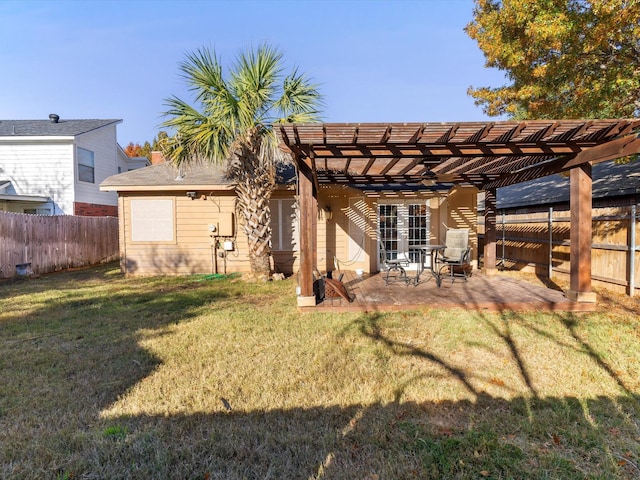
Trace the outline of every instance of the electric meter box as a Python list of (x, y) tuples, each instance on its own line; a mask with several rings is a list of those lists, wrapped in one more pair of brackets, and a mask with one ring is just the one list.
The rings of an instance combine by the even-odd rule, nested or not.
[(212, 223), (216, 225), (216, 231), (211, 233), (216, 236), (225, 237), (234, 237), (234, 214), (231, 212), (221, 212), (216, 215), (217, 219), (217, 223), (214, 218)]

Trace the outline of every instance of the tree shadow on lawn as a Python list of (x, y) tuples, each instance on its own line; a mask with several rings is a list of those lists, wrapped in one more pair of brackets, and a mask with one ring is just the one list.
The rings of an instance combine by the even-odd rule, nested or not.
[[(459, 424), (458, 429), (469, 431), (473, 422), (478, 422), (475, 428), (489, 432), (494, 441), (496, 435), (508, 445), (522, 446), (523, 441), (534, 447), (513, 450), (514, 455), (527, 458), (527, 470), (534, 472), (540, 467), (540, 478), (582, 478), (586, 473), (608, 477), (614, 474), (622, 478), (640, 478), (640, 395), (637, 389), (637, 382), (626, 380), (577, 330), (578, 323), (587, 317), (568, 312), (552, 314), (564, 329), (564, 339), (547, 331), (528, 316), (512, 311), (505, 310), (494, 316), (478, 310), (475, 317), (491, 333), (491, 337), (503, 343), (518, 371), (523, 384), (529, 392), (529, 396), (506, 400), (489, 396), (479, 385), (498, 381), (466, 364), (462, 369), (452, 360), (406, 340), (401, 340), (385, 332), (381, 327), (383, 316), (377, 313), (362, 316), (356, 322), (362, 335), (383, 346), (392, 354), (421, 360), (444, 371), (445, 376), (456, 380), (476, 402), (449, 402), (419, 405), (424, 410), (453, 413), (449, 418), (475, 419), (466, 426)], [(561, 349), (585, 356), (595, 364), (597, 369), (616, 383), (622, 395), (616, 397), (603, 396), (588, 400), (570, 397), (554, 398), (541, 398), (532, 375), (536, 367), (528, 364), (527, 357), (512, 330), (517, 327), (527, 329), (537, 337), (556, 344)], [(485, 463), (483, 472), (489, 472), (491, 477), (516, 477), (523, 464), (519, 462), (517, 469), (498, 472)], [(399, 402), (408, 386), (423, 379), (416, 376), (398, 387), (394, 399)], [(441, 471), (429, 478), (468, 478), (454, 473), (455, 468), (447, 472)], [(439, 450), (431, 439), (424, 442), (425, 448)], [(619, 442), (622, 431), (627, 432), (627, 440)], [(561, 469), (550, 468), (549, 461)], [(456, 410), (466, 413), (459, 417)], [(578, 464), (581, 457), (585, 465)], [(446, 432), (452, 428), (444, 425)], [(602, 470), (608, 461), (610, 466)]]
[[(179, 286), (161, 291), (149, 283), (140, 285), (140, 290), (90, 299), (73, 291), (83, 287), (76, 282), (61, 290), (59, 299), (25, 314), (17, 314), (1, 324), (4, 354), (0, 356), (0, 374), (14, 377), (0, 385), (0, 478), (189, 478), (200, 479), (325, 478), (424, 478), (583, 478), (589, 475), (605, 478), (638, 478), (640, 427), (639, 395), (623, 388), (626, 394), (588, 399), (539, 397), (532, 387), (529, 395), (506, 400), (481, 391), (461, 368), (433, 351), (393, 339), (380, 328), (381, 314), (363, 315), (356, 322), (363, 337), (386, 346), (393, 353), (440, 366), (448, 377), (460, 383), (473, 400), (401, 402), (405, 385), (400, 384), (395, 401), (386, 404), (331, 406), (253, 411), (226, 410), (221, 401), (219, 411), (169, 416), (145, 414), (104, 418), (100, 415), (115, 400), (156, 369), (160, 360), (139, 345), (141, 328), (160, 335), (173, 323), (189, 319), (196, 308), (224, 299), (210, 289), (194, 292)], [(526, 379), (526, 364), (504, 327), (493, 323), (517, 360)], [(68, 309), (63, 326), (49, 323), (52, 309)], [(95, 308), (106, 313), (90, 323), (82, 317), (82, 308)], [(605, 371), (614, 376), (616, 372), (591, 349)], [(504, 312), (501, 322), (525, 321)], [(495, 318), (481, 315), (480, 322), (495, 322)], [(110, 345), (104, 345), (103, 338), (115, 339)]]
[[(163, 416), (140, 415), (110, 419), (116, 433), (109, 435), (80, 430), (63, 435), (48, 451), (49, 458), (29, 459), (23, 466), (37, 469), (37, 476), (17, 469), (15, 478), (40, 478), (64, 473), (75, 478), (166, 478), (225, 479), (302, 478), (410, 478), (431, 479), (454, 478), (545, 478), (582, 479), (588, 476), (603, 478), (637, 478), (638, 447), (632, 435), (638, 435), (637, 398), (624, 397), (581, 400), (569, 397), (537, 399), (519, 397), (508, 401), (482, 394), (472, 401), (413, 402), (347, 406), (321, 406), (314, 408), (243, 412), (226, 412)], [(5, 478), (12, 477), (5, 464)]]
[[(144, 335), (163, 335), (167, 329), (196, 315), (198, 309), (229, 298), (229, 290), (220, 291), (209, 283), (195, 284), (193, 279), (176, 279), (172, 282), (143, 278), (133, 282), (113, 273), (113, 267), (102, 266), (78, 271), (64, 272), (21, 283), (10, 282), (0, 286), (0, 384), (0, 478), (52, 478), (67, 456), (73, 455), (78, 438), (89, 434), (100, 422), (100, 412), (120, 396), (154, 371), (160, 363), (159, 359), (139, 345)], [(51, 289), (51, 295), (29, 299), (32, 293)], [(32, 471), (35, 465), (46, 466), (45, 470)]]

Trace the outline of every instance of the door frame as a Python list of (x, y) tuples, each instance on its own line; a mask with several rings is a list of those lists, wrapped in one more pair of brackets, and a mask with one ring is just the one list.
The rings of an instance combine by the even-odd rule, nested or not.
[[(409, 270), (418, 270), (417, 254), (409, 254), (409, 246), (417, 244), (429, 244), (430, 240), (431, 220), (430, 199), (425, 198), (423, 199), (389, 198), (387, 199), (379, 199), (376, 203), (376, 230), (377, 240), (376, 244), (377, 260), (377, 269), (381, 270), (383, 266), (380, 256), (380, 242), (382, 239), (381, 216), (380, 210), (383, 205), (393, 205), (397, 207), (397, 224), (396, 228), (398, 245), (398, 249), (390, 249), (392, 254), (401, 253), (410, 259)], [(418, 205), (424, 208), (424, 215), (414, 216), (412, 223), (410, 211), (412, 205)], [(417, 218), (419, 223), (422, 219), (421, 225), (416, 225), (415, 218)], [(427, 255), (426, 262), (430, 261)], [(417, 239), (415, 233), (419, 234)]]

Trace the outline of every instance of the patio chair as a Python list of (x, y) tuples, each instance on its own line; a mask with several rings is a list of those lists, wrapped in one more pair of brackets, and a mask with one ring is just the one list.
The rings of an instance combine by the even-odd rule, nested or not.
[(437, 277), (441, 279), (443, 271), (448, 268), (452, 284), (456, 276), (462, 276), (466, 282), (469, 275), (470, 263), (469, 229), (449, 229), (446, 233), (446, 237), (445, 242), (446, 248), (440, 251), (436, 252), (435, 262), (438, 273)]
[(407, 285), (409, 281), (404, 267), (408, 267), (410, 263), (408, 257), (399, 251), (396, 258), (392, 258), (390, 254), (386, 249), (384, 242), (380, 241), (379, 243), (380, 247), (380, 253), (381, 261), (387, 272), (385, 278), (385, 286), (389, 286), (390, 275), (393, 270), (396, 274), (390, 278), (395, 282), (395, 280), (403, 280)]

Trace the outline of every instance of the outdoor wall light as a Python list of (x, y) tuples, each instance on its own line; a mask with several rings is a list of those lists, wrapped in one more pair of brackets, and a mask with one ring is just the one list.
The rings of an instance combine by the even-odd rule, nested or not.
[(325, 219), (330, 220), (332, 219), (333, 215), (333, 213), (330, 206), (328, 205), (323, 208), (324, 212), (324, 215)]
[(187, 191), (186, 194), (191, 200), (194, 200), (197, 196), (197, 192), (193, 191)]

